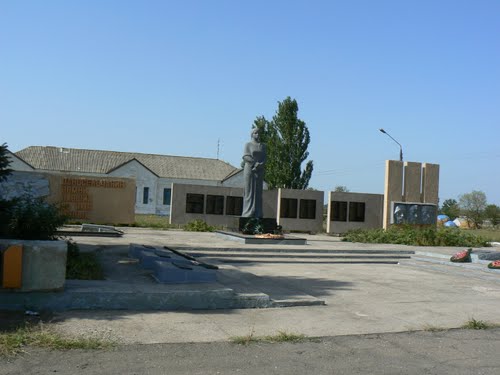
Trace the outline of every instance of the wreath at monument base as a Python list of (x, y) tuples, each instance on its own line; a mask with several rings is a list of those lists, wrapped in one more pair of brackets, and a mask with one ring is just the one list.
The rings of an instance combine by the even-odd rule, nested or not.
[(472, 251), (472, 249), (468, 249), (457, 253), (453, 255), (450, 259), (451, 262), (471, 262), (471, 257), (470, 255)]
[(285, 238), (284, 235), (280, 234), (264, 233), (266, 234), (256, 234), (255, 236), (256, 238), (271, 239), (283, 239)]
[(264, 230), (261, 220), (258, 218), (251, 218), (251, 219), (247, 221), (247, 222), (242, 230), (242, 233), (250, 235), (261, 234), (265, 231)]
[(488, 268), (493, 269), (500, 269), (500, 260), (496, 260), (496, 261), (491, 262), (488, 264)]

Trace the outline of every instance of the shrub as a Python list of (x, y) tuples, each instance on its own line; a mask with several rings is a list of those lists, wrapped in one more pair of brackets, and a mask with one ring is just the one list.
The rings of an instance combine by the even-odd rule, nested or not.
[(487, 240), (481, 237), (466, 233), (456, 228), (421, 228), (409, 226), (403, 226), (399, 227), (393, 226), (388, 229), (359, 230), (349, 231), (342, 240), (351, 242), (372, 243), (400, 244), (418, 246), (445, 246), (482, 247), (489, 246)]
[(65, 221), (65, 217), (60, 212), (56, 205), (47, 203), (41, 198), (36, 198), (28, 195), (9, 201), (3, 201), (2, 205), (5, 210), (3, 209), (0, 226), (0, 236), (19, 239), (34, 240), (47, 240), (54, 239), (57, 228), (63, 225)]
[(201, 220), (195, 220), (188, 223), (184, 226), (184, 230), (186, 231), (203, 232), (213, 232), (215, 229), (215, 227), (208, 225), (205, 221)]
[(66, 279), (93, 280), (100, 280), (104, 279), (103, 271), (95, 252), (89, 253), (81, 253), (77, 244), (72, 241), (67, 241), (68, 247), (66, 269)]

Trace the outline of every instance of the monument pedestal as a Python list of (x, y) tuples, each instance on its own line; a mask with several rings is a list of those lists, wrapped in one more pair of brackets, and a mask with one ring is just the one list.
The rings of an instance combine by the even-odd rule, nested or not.
[(238, 231), (244, 234), (267, 233), (276, 234), (281, 233), (281, 227), (279, 227), (275, 218), (262, 218), (244, 217), (240, 217), (239, 220)]

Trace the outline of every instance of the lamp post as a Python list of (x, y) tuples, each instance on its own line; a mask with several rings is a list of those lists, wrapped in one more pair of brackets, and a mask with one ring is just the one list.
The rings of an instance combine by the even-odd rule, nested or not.
[(403, 153), (401, 144), (397, 141), (388, 133), (383, 129), (381, 128), (380, 127), (379, 131), (387, 135), (388, 136), (395, 142), (399, 145), (400, 149), (400, 160), (402, 163), (403, 159)]

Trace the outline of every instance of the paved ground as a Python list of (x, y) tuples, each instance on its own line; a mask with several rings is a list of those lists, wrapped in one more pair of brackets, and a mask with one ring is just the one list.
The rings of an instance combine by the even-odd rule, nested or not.
[(142, 375), (211, 374), (288, 374), (292, 375), (315, 374), (345, 374), (352, 375), (363, 374), (378, 375), (399, 374), (418, 375), (425, 374), (448, 375), (498, 375), (500, 367), (500, 330), (475, 331), (467, 330), (454, 330), (441, 332), (421, 332), (352, 336), (341, 336), (299, 343), (284, 343), (280, 344), (256, 343), (245, 346), (224, 342), (214, 343), (131, 345), (108, 351), (83, 351), (79, 350), (63, 352), (29, 349), (29, 353), (10, 359), (0, 359), (0, 375), (60, 374), (138, 374)]
[[(34, 374), (57, 373), (184, 374), (276, 373), (299, 374), (308, 373), (373, 374), (498, 374), (500, 366), (498, 355), (500, 349), (499, 330), (478, 331), (456, 330), (441, 332), (412, 332), (408, 331), (458, 327), (472, 318), (500, 324), (500, 272), (488, 272), (484, 264), (466, 265), (461, 267), (412, 259), (399, 259), (399, 264), (364, 264), (344, 255), (362, 251), (414, 251), (446, 258), (462, 248), (427, 248), (390, 245), (375, 245), (344, 243), (335, 238), (320, 235), (306, 236), (309, 244), (301, 247), (265, 246), (266, 253), (253, 254), (255, 245), (243, 245), (218, 239), (214, 234), (148, 230), (129, 228), (123, 238), (74, 237), (84, 251), (98, 250), (103, 255), (115, 251), (126, 253), (126, 246), (131, 242), (160, 246), (164, 245), (198, 253), (211, 262), (218, 264), (233, 277), (224, 277), (219, 281), (244, 292), (261, 290), (274, 297), (298, 299), (308, 296), (326, 301), (326, 305), (262, 309), (178, 311), (163, 312), (126, 310), (112, 311), (71, 311), (44, 315), (44, 320), (53, 321), (62, 334), (81, 334), (114, 339), (125, 345), (111, 351), (96, 352), (74, 351), (62, 353), (33, 349), (27, 354), (10, 361), (2, 360), (0, 374)], [(321, 339), (298, 344), (256, 344), (244, 347), (230, 343), (231, 337), (251, 335), (257, 336), (272, 335), (280, 330)], [(23, 319), (22, 315), (0, 313), (0, 328), (13, 327)], [(119, 271), (113, 277), (126, 280), (127, 274)], [(310, 254), (305, 258), (297, 255)]]
[[(416, 264), (410, 260), (397, 264), (304, 263), (299, 260), (293, 263), (284, 263), (280, 257), (272, 263), (262, 263), (257, 260), (247, 263), (220, 264), (221, 266), (258, 276), (260, 289), (264, 284), (273, 294), (273, 286), (287, 285), (290, 298), (307, 295), (327, 301), (325, 306), (316, 306), (263, 309), (188, 311), (176, 312), (102, 311), (72, 311), (55, 314), (55, 320), (62, 332), (110, 335), (124, 343), (169, 343), (227, 341), (230, 337), (250, 334), (269, 335), (281, 330), (304, 334), (311, 337), (396, 332), (424, 329), (430, 326), (449, 328), (458, 327), (471, 318), (500, 324), (500, 274), (490, 274), (464, 268)], [(158, 231), (130, 228), (124, 238), (75, 238), (85, 250), (99, 244), (105, 253), (107, 247), (133, 242), (193, 249), (223, 250), (231, 247), (249, 250), (256, 245), (243, 245), (219, 239), (214, 234), (170, 231)], [(431, 251), (452, 255), (457, 248), (416, 248), (407, 246), (356, 244), (341, 242), (336, 238), (317, 235), (307, 237), (309, 245), (294, 248), (298, 250), (354, 250), (358, 249)], [(266, 249), (279, 251), (280, 246), (267, 245)], [(284, 287), (279, 287), (279, 293), (283, 294)]]

